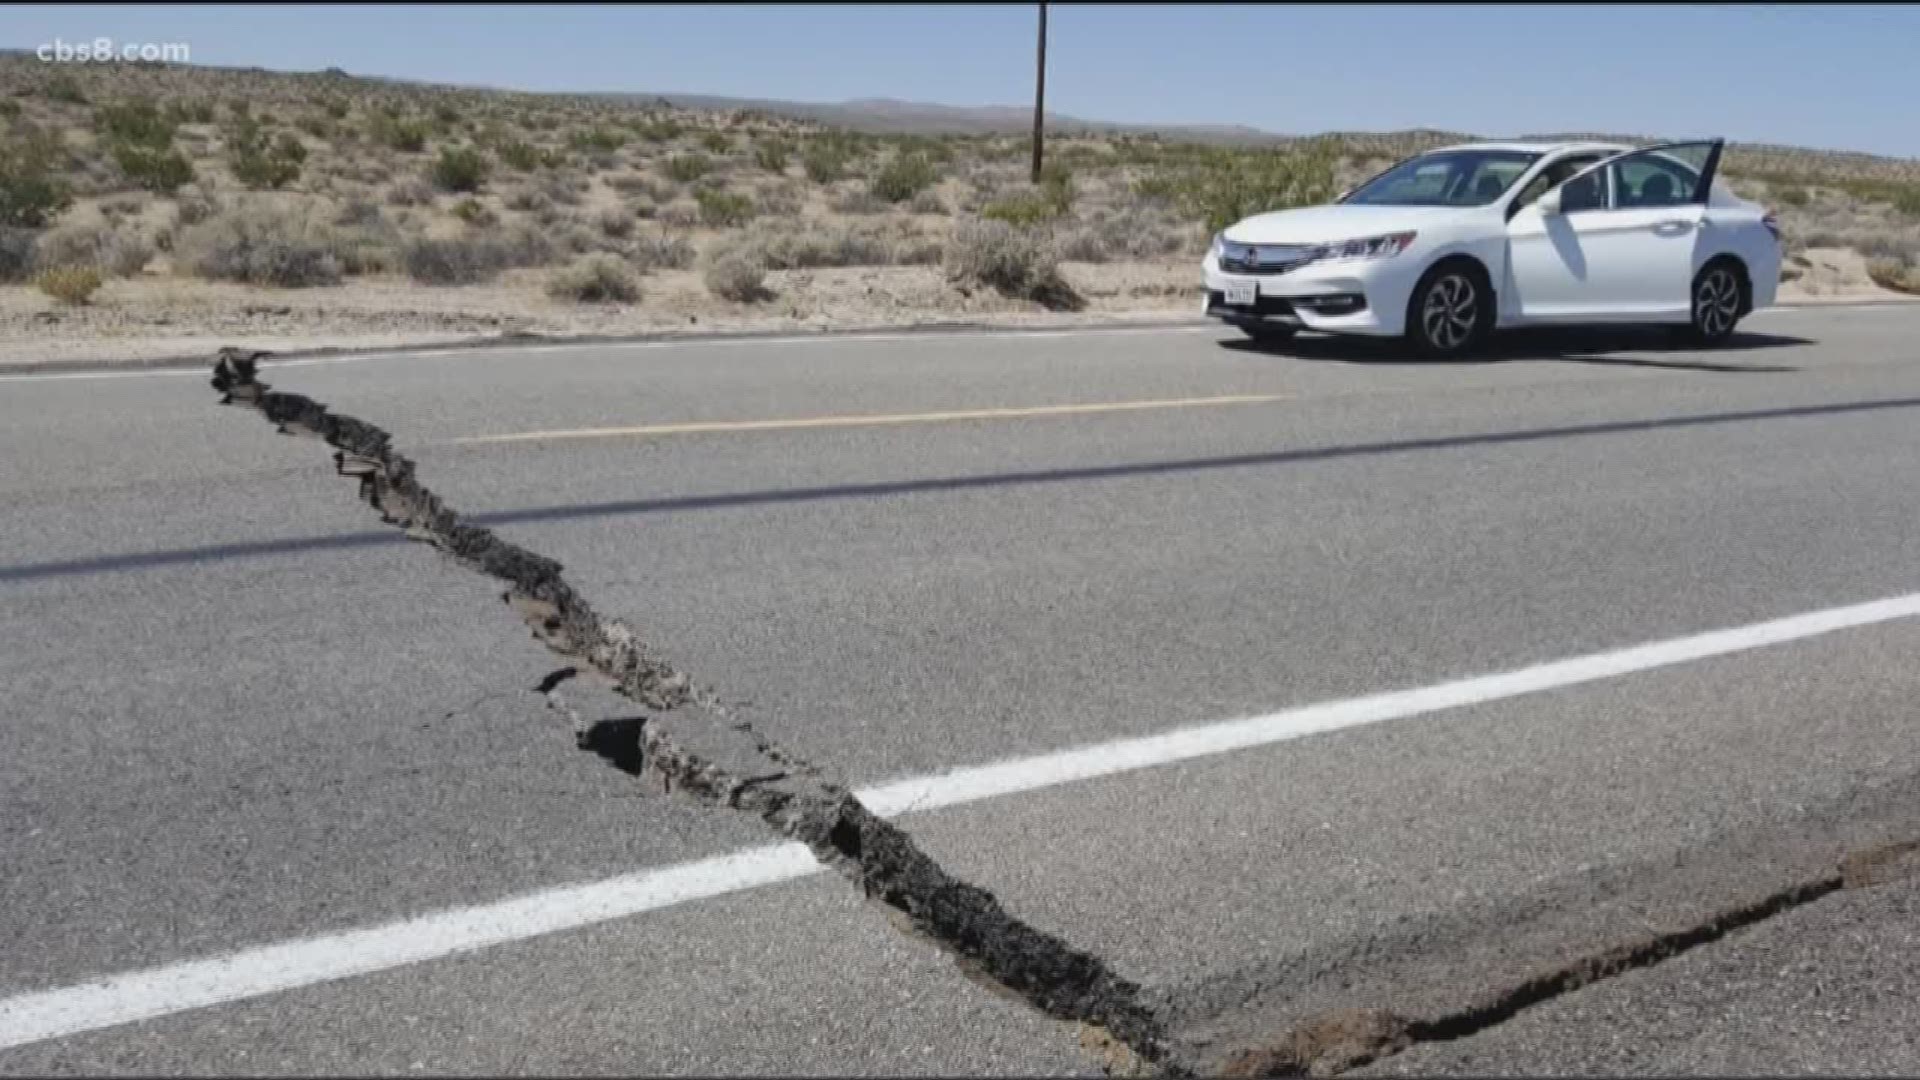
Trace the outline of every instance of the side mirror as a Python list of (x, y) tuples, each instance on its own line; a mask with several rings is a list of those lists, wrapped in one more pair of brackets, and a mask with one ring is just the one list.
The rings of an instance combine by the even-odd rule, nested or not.
[(1352, 194), (1352, 189), (1347, 189), (1339, 192), (1333, 201), (1336, 203), (1344, 203), (1348, 197)]
[(1563, 188), (1557, 185), (1539, 197), (1535, 203), (1543, 216), (1550, 216), (1562, 214), (1562, 198)]

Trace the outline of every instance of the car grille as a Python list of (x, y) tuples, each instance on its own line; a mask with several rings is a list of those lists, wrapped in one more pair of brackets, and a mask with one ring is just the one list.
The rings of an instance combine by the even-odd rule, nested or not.
[(1272, 275), (1283, 274), (1312, 261), (1311, 248), (1297, 245), (1254, 245), (1225, 243), (1218, 259), (1221, 271), (1253, 275)]

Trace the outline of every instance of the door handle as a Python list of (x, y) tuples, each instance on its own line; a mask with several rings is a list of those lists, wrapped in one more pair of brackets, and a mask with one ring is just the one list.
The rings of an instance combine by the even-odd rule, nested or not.
[(1682, 219), (1659, 222), (1653, 226), (1653, 230), (1656, 234), (1667, 235), (1675, 235), (1691, 230), (1696, 223)]

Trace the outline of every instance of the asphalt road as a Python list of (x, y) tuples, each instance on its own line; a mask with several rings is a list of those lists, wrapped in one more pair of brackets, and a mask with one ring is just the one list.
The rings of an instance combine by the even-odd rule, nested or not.
[[(624, 616), (778, 739), (862, 786), (1457, 680), (1920, 592), (1920, 308), (1764, 311), (1730, 348), (1695, 354), (1635, 333), (1516, 337), (1484, 363), (1417, 364), (1337, 342), (1263, 353), (1213, 329), (507, 350), (268, 367), (264, 379), (388, 427), (448, 501), (565, 566), (599, 609)], [(759, 823), (653, 796), (585, 753), (529, 691), (548, 665), (487, 584), (380, 526), (318, 448), (216, 404), (202, 374), (0, 380), (0, 739), (0, 1037), (22, 996), (281, 942), (304, 958), (340, 952), (345, 932), (767, 845)], [(1838, 849), (1920, 835), (1919, 626), (1905, 615), (1483, 701), (906, 815), (901, 822), (950, 868), (1161, 993), (1195, 1046), (1234, 1047), (1359, 993), (1429, 1004), (1650, 926), (1679, 925), (1817, 868)], [(82, 1004), (58, 1036), (0, 1039), (4, 1073), (1097, 1073), (1072, 1034), (969, 982), (831, 876), (814, 874), (540, 935), (509, 918), (492, 946), (187, 1010), (161, 991), (137, 1023)], [(1824, 1072), (1916, 1072), (1914, 982), (1911, 892), (1895, 886), (1838, 894), (1665, 963), (1536, 1007), (1500, 1027), (1379, 1064), (1472, 1071), (1805, 1071), (1815, 1059), (1712, 1053), (1790, 1010)], [(1859, 1008), (1796, 1006), (1813, 984)]]

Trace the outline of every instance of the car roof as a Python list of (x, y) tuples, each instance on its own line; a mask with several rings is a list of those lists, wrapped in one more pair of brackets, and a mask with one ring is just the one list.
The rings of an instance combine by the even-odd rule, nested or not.
[(1612, 153), (1626, 152), (1636, 147), (1627, 144), (1596, 142), (1544, 142), (1511, 141), (1507, 142), (1480, 142), (1459, 144), (1435, 148), (1427, 153), (1479, 150), (1532, 152), (1542, 154), (1581, 151), (1602, 151)]

